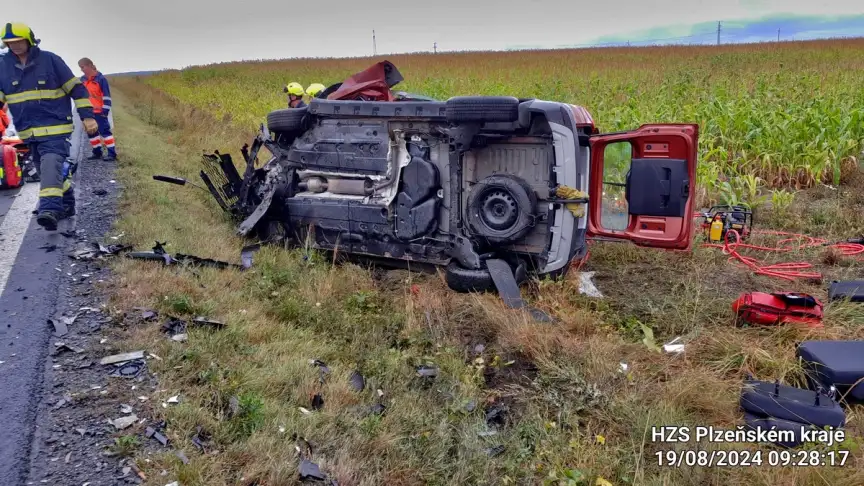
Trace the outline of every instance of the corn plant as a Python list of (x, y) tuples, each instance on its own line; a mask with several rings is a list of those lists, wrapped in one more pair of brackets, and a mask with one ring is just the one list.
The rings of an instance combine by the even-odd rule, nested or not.
[[(406, 81), (396, 88), (444, 99), (458, 95), (506, 95), (551, 99), (586, 106), (603, 131), (630, 130), (644, 123), (669, 122), (694, 122), (700, 125), (699, 158), (699, 184), (718, 194), (721, 183), (742, 176), (759, 177), (767, 188), (806, 188), (821, 182), (837, 184), (841, 178), (843, 161), (858, 155), (864, 147), (864, 76), (863, 39), (849, 39), (748, 45), (647, 47), (632, 48), (396, 55), (388, 57), (404, 75)], [(333, 84), (381, 59), (357, 58), (227, 63), (163, 72), (144, 80), (185, 103), (207, 111), (251, 131), (264, 121), (268, 111), (287, 106), (281, 88), (288, 82)], [(745, 191), (750, 203), (765, 202), (747, 186)]]

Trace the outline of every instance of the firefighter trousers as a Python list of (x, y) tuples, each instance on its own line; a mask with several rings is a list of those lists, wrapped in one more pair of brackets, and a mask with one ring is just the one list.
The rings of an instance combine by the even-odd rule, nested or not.
[(72, 185), (72, 170), (64, 171), (64, 165), (69, 157), (71, 145), (68, 139), (51, 139), (44, 141), (39, 141), (29, 144), (34, 164), (40, 168), (40, 186), (38, 213), (49, 211), (54, 212), (60, 217), (73, 214), (75, 209), (75, 202), (74, 189)]
[(102, 156), (102, 145), (104, 144), (109, 156), (116, 156), (115, 141), (108, 116), (102, 113), (94, 115), (98, 126), (98, 133), (91, 136), (89, 140), (92, 150), (92, 157), (98, 158)]

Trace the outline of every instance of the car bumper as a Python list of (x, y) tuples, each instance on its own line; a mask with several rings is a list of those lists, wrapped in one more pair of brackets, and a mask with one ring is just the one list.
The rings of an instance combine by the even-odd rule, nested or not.
[[(558, 205), (552, 212), (552, 225), (550, 225), (550, 239), (545, 266), (540, 269), (542, 273), (551, 273), (563, 269), (575, 257), (580, 257), (584, 255), (587, 218), (576, 216), (563, 205)], [(552, 129), (555, 149), (555, 171), (557, 183), (586, 192), (588, 187), (588, 147), (580, 147), (575, 133), (572, 128), (556, 123), (549, 123)], [(576, 121), (571, 119), (570, 126)]]

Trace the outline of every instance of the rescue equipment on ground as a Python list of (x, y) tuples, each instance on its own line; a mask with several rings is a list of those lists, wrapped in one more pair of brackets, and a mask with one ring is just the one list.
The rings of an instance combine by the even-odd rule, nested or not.
[(756, 380), (748, 375), (743, 384), (739, 404), (740, 409), (744, 412), (745, 427), (754, 431), (775, 429), (778, 433), (769, 440), (782, 447), (789, 448), (798, 446), (808, 442), (805, 432), (842, 428), (846, 425), (846, 413), (834, 396), (834, 390), (820, 388), (816, 390), (808, 390), (783, 384), (778, 381), (772, 382)]
[(817, 272), (804, 272), (800, 270), (813, 268), (813, 264), (806, 262), (792, 262), (764, 265), (755, 258), (741, 255), (738, 250), (747, 249), (776, 253), (782, 253), (795, 252), (813, 248), (831, 248), (837, 251), (842, 257), (859, 257), (864, 255), (864, 238), (853, 238), (839, 242), (831, 242), (825, 239), (799, 234), (778, 231), (760, 230), (752, 233), (759, 235), (783, 237), (772, 247), (741, 243), (740, 236), (735, 229), (729, 229), (722, 244), (706, 243), (701, 246), (722, 249), (724, 254), (730, 255), (729, 262), (739, 262), (758, 275), (764, 275), (791, 281), (798, 279), (805, 279), (817, 281), (822, 281), (822, 274)]
[(0, 144), (0, 153), (2, 153), (2, 164), (0, 164), (0, 189), (11, 189), (20, 187), (24, 183), (16, 149), (10, 145), (4, 144)]
[(807, 376), (808, 386), (812, 389), (823, 389), (836, 390), (839, 402), (854, 403), (864, 403), (864, 341), (856, 340), (828, 340), (824, 341), (805, 341), (799, 345), (796, 354), (801, 360), (802, 368)]
[(755, 325), (768, 326), (790, 324), (811, 327), (822, 327), (823, 309), (823, 303), (811, 295), (801, 293), (789, 292), (777, 292), (771, 293), (753, 292), (741, 295), (732, 305), (739, 321)]
[(727, 232), (734, 230), (741, 239), (747, 239), (752, 232), (753, 216), (751, 210), (743, 206), (725, 205), (712, 206), (709, 210), (700, 213), (703, 218), (702, 228), (706, 231), (708, 238), (711, 243), (721, 243), (725, 241)]

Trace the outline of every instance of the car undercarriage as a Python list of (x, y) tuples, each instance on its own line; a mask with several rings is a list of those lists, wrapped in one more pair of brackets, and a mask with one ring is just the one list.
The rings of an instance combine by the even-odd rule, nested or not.
[[(587, 235), (597, 224), (590, 212), (594, 204), (591, 148), (598, 131), (585, 108), (557, 102), (501, 96), (463, 96), (440, 101), (390, 91), (403, 77), (387, 60), (325, 90), (306, 107), (273, 110), (252, 143), (243, 147), (243, 174), (229, 154), (205, 154), (200, 176), (221, 207), (239, 220), (238, 234), (268, 241), (280, 241), (374, 260), (389, 266), (444, 267), (448, 286), (457, 291), (492, 290), (500, 286), (491, 268), (507, 268), (517, 282), (533, 275), (562, 275), (573, 260), (585, 255)], [(623, 232), (606, 231), (604, 235), (636, 241), (649, 230), (664, 229), (667, 216), (683, 216), (688, 205), (693, 162), (668, 156), (648, 161), (648, 169), (637, 173), (657, 179), (657, 187), (687, 186), (671, 213), (667, 207), (630, 215), (631, 227)], [(650, 179), (636, 186), (636, 192), (658, 192)], [(657, 129), (643, 129), (643, 137), (666, 136)], [(270, 159), (258, 166), (266, 150)], [(603, 179), (602, 152), (599, 167)]]

